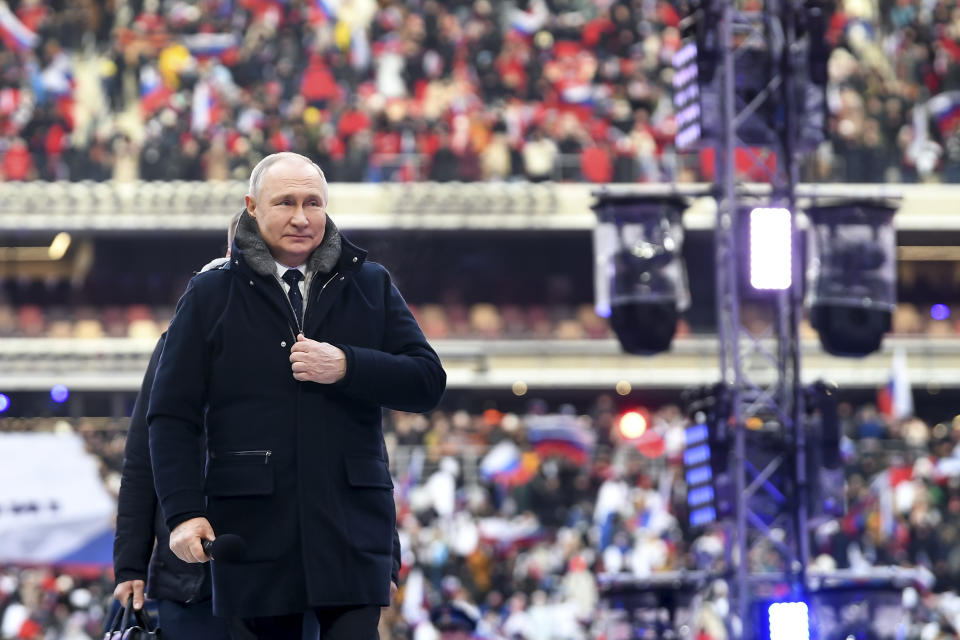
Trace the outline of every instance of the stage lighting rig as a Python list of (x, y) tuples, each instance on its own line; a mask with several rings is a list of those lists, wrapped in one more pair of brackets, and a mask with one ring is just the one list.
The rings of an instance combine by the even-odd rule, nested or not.
[(624, 350), (634, 354), (652, 354), (669, 349), (680, 313), (690, 306), (689, 286), (682, 251), (684, 233), (680, 219), (686, 206), (681, 198), (640, 196), (633, 194), (622, 195), (602, 190), (594, 207), (598, 220), (594, 233), (595, 280), (596, 312), (602, 317), (607, 317)]
[(884, 334), (890, 330), (892, 316), (896, 303), (895, 279), (896, 275), (896, 242), (893, 221), (896, 206), (886, 201), (874, 200), (846, 200), (807, 207), (806, 212), (811, 222), (808, 250), (808, 285), (806, 305), (809, 309), (811, 324), (818, 331), (823, 349), (834, 355), (860, 357), (879, 350)]
[[(772, 99), (784, 66), (790, 67), (788, 92), (797, 106), (797, 150), (813, 150), (825, 137), (827, 114), (826, 102), (827, 64), (831, 49), (824, 36), (834, 7), (831, 0), (807, 0), (799, 4), (793, 26), (793, 44), (784, 55), (785, 25), (775, 18), (760, 12), (739, 14), (733, 25), (733, 37), (739, 47), (735, 65), (736, 98), (739, 105), (753, 105), (737, 123), (737, 136), (743, 143), (760, 146), (775, 145), (787, 118), (785, 106), (781, 100)], [(682, 45), (673, 58), (673, 88), (677, 127), (676, 144), (679, 149), (693, 149), (717, 144), (725, 127), (722, 117), (722, 73), (718, 72), (722, 55), (722, 40), (718, 29), (723, 12), (720, 0), (693, 0), (681, 22)]]

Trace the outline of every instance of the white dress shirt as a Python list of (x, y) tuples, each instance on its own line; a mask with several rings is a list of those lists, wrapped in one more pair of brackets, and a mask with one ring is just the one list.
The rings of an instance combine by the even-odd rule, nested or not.
[[(283, 289), (285, 294), (289, 295), (290, 286), (283, 278), (284, 274), (290, 269), (296, 269), (300, 271), (301, 275), (305, 275), (306, 267), (306, 262), (296, 267), (289, 267), (275, 260), (277, 272), (277, 276)], [(305, 297), (305, 277), (297, 283), (300, 289), (301, 295)]]

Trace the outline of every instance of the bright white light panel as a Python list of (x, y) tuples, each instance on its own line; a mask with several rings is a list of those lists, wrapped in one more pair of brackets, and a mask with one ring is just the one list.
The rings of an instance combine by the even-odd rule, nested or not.
[(782, 602), (769, 605), (769, 622), (770, 640), (809, 640), (809, 618), (807, 605), (802, 602)]
[(792, 279), (791, 213), (785, 208), (757, 208), (750, 212), (750, 279), (752, 287), (759, 290), (782, 290), (790, 288)]

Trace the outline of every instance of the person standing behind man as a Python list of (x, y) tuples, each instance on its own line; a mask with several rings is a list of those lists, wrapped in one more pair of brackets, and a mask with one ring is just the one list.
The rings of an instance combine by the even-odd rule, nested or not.
[[(115, 598), (123, 605), (132, 596), (136, 610), (143, 608), (145, 594), (158, 601), (159, 623), (165, 634), (173, 638), (203, 638), (207, 640), (230, 640), (226, 619), (213, 617), (209, 569), (207, 565), (187, 563), (177, 557), (169, 547), (170, 532), (165, 523), (156, 495), (148, 445), (147, 410), (156, 368), (166, 339), (162, 334), (150, 359), (132, 414), (126, 441), (118, 503), (117, 524), (114, 547)], [(240, 212), (229, 223), (227, 237), (227, 257), (214, 260), (204, 267), (203, 271), (218, 267), (228, 260)], [(196, 458), (195, 464), (202, 468), (202, 454)]]
[[(389, 604), (396, 516), (381, 424), (381, 408), (424, 412), (436, 406), (445, 388), (446, 374), (386, 270), (340, 234), (326, 213), (328, 192), (322, 169), (301, 155), (285, 152), (265, 157), (253, 170), (229, 265), (194, 277), (180, 301), (158, 365), (148, 412), (150, 451), (158, 496), (171, 533), (170, 548), (187, 563), (207, 561), (201, 542), (220, 533), (237, 534), (246, 541), (247, 555), (243, 563), (212, 562), (214, 614), (231, 617), (235, 626), (250, 637), (299, 640), (305, 611), (315, 613), (323, 640), (376, 640), (380, 608)], [(204, 434), (208, 451), (206, 476), (191, 462), (201, 449)]]

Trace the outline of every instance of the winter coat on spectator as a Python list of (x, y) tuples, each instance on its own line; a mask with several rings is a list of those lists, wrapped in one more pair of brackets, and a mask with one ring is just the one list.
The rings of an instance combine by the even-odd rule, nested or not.
[[(346, 377), (331, 385), (297, 381), (292, 375), (289, 355), (300, 325), (276, 276), (276, 264), (252, 217), (241, 216), (229, 264), (194, 277), (178, 305), (157, 370), (148, 413), (150, 445), (156, 488), (170, 530), (192, 517), (206, 517), (217, 534), (234, 533), (245, 539), (248, 554), (242, 563), (212, 562), (214, 613), (227, 616), (257, 617), (289, 614), (320, 606), (389, 604), (390, 578), (400, 556), (395, 544), (395, 508), (381, 425), (381, 407), (424, 412), (437, 405), (445, 386), (445, 372), (383, 266), (366, 262), (366, 252), (345, 240), (328, 218), (324, 240), (308, 259), (303, 333), (307, 338), (336, 345), (346, 356)], [(206, 477), (190, 462), (200, 450), (204, 424), (208, 452)]]

